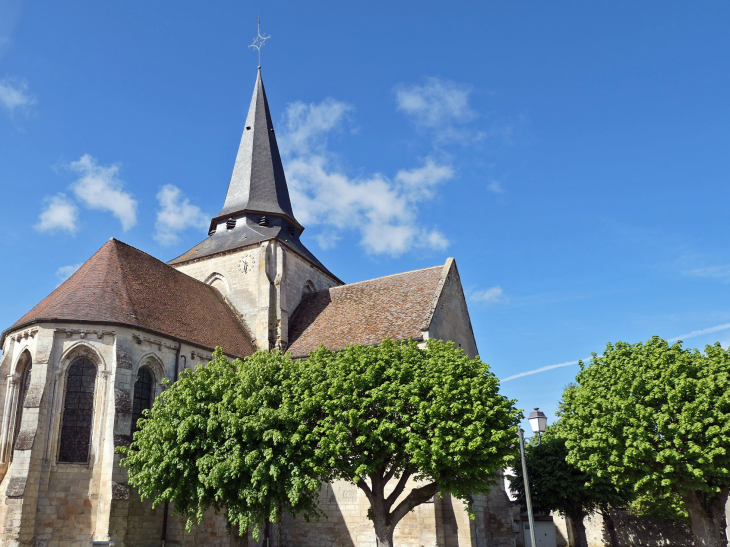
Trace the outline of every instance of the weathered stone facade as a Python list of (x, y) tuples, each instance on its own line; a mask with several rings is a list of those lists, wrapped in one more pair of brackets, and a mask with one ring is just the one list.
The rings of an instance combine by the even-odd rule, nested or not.
[(274, 239), (264, 242), (181, 264), (175, 267), (180, 271), (208, 284), (219, 290), (241, 316), (259, 349), (286, 348), (288, 344), (289, 318), (299, 304), (303, 293), (327, 289), (341, 283)]
[[(131, 400), (134, 380), (140, 367), (145, 366), (153, 374), (155, 395), (161, 393), (163, 377), (173, 381), (176, 363), (180, 369), (207, 362), (211, 357), (209, 350), (124, 327), (95, 328), (85, 324), (64, 324), (42, 323), (6, 337), (0, 371), (7, 380), (0, 391), (0, 404), (4, 410), (2, 423), (0, 453), (0, 496), (4, 502), (0, 507), (0, 545), (64, 546), (89, 545), (92, 540), (114, 540), (117, 545), (149, 545), (161, 525), (161, 509), (152, 510), (149, 503), (140, 503), (127, 485), (126, 471), (119, 465), (120, 455), (115, 454), (114, 447), (129, 444), (131, 437)], [(58, 462), (58, 451), (67, 371), (72, 362), (81, 357), (91, 360), (96, 366), (89, 462), (84, 464)], [(29, 387), (23, 407), (19, 407), (20, 380), (26, 367), (31, 366)], [(211, 518), (203, 526), (216, 531), (222, 540), (228, 541), (223, 518)], [(12, 426), (22, 412), (19, 431)]]
[[(635, 546), (658, 547), (668, 545), (680, 547), (691, 547), (695, 545), (690, 529), (682, 523), (674, 521), (659, 521), (647, 518), (638, 517), (630, 514), (625, 510), (616, 510), (611, 512), (620, 547), (631, 547)], [(589, 547), (610, 547), (611, 543), (603, 518), (599, 512), (585, 518), (584, 523)], [(577, 544), (571, 521), (559, 514), (553, 513), (553, 519), (555, 523), (558, 541), (558, 547), (566, 547)]]

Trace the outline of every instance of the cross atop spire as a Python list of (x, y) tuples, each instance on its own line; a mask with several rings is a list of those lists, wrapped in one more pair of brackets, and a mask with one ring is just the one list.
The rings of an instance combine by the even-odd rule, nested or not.
[(258, 51), (258, 68), (261, 69), (261, 49), (264, 45), (266, 40), (272, 36), (265, 36), (261, 34), (260, 27), (260, 16), (258, 19), (258, 34), (253, 43), (247, 47), (254, 48)]

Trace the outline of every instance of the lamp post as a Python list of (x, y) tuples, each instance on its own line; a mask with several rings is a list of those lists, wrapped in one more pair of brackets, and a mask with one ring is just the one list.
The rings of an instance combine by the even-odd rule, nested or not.
[[(536, 547), (536, 541), (533, 515), (527, 467), (525, 453), (524, 430), (520, 427), (518, 431), (520, 443), (521, 460), (522, 464), (526, 503), (528, 515), (528, 520), (530, 529), (531, 547)], [(534, 433), (538, 434), (538, 446), (541, 440), (541, 434), (545, 432), (547, 421), (547, 416), (536, 407), (529, 415), (528, 420)]]

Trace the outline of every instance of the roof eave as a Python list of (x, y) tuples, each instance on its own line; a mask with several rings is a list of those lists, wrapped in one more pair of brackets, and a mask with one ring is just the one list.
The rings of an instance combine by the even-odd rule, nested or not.
[(302, 232), (306, 229), (295, 219), (291, 216), (285, 213), (259, 210), (244, 208), (245, 209), (236, 210), (227, 213), (221, 212), (211, 220), (209, 232), (216, 228), (218, 223), (223, 220), (245, 214), (267, 215), (272, 216), (277, 216), (285, 219)]
[[(164, 337), (212, 352), (216, 350), (208, 346), (171, 335), (163, 332), (132, 324), (121, 322), (59, 318), (37, 318), (18, 324), (14, 325), (4, 330), (0, 336), (0, 349), (4, 346), (5, 339), (8, 335), (17, 330), (21, 330), (29, 326), (42, 323), (62, 323), (85, 324), (91, 324), (111, 326), (125, 327)], [(226, 352), (224, 348), (224, 354), (241, 358), (247, 357), (247, 355), (241, 355), (231, 352)]]

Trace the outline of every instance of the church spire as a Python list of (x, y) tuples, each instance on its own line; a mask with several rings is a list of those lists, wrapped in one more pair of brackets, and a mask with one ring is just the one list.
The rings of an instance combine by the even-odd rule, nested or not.
[(285, 218), (300, 230), (304, 229), (295, 219), (291, 204), (287, 185), (259, 66), (256, 83), (234, 167), (223, 208), (211, 222), (211, 230), (221, 221), (228, 217), (249, 213), (280, 216)]

